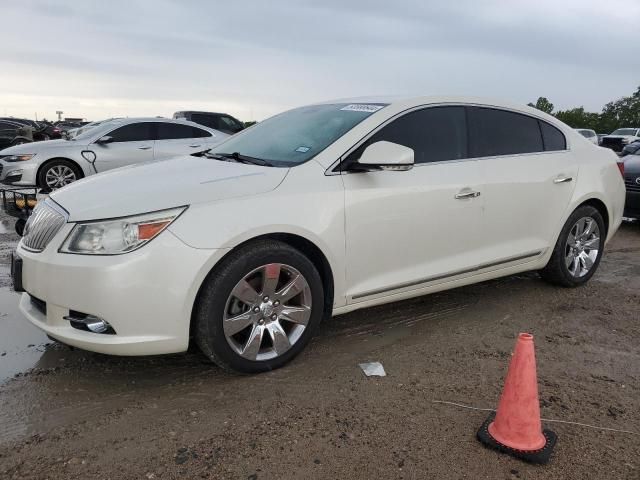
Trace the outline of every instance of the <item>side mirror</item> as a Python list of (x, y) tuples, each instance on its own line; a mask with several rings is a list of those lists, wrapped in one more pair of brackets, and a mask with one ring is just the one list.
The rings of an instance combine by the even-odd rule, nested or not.
[(357, 163), (353, 165), (353, 170), (362, 170), (366, 171), (375, 170), (381, 170), (404, 171), (410, 170), (414, 164), (414, 150), (402, 145), (386, 141), (378, 141), (368, 146), (364, 151)]
[(95, 143), (100, 145), (107, 144), (113, 142), (113, 137), (109, 136), (104, 136), (95, 141)]

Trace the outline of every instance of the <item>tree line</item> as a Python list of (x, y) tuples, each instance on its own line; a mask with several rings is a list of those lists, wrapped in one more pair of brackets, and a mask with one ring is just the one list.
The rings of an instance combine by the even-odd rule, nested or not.
[(565, 110), (554, 111), (554, 105), (545, 97), (539, 97), (535, 104), (529, 103), (528, 105), (552, 115), (573, 128), (582, 128), (591, 129), (599, 133), (610, 133), (619, 128), (627, 127), (640, 128), (640, 86), (633, 94), (608, 103), (605, 105), (600, 113), (585, 111), (583, 106)]

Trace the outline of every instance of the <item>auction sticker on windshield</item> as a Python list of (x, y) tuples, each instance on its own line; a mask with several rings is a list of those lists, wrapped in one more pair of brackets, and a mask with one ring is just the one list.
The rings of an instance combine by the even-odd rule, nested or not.
[(351, 104), (341, 108), (340, 110), (345, 111), (369, 112), (371, 113), (375, 112), (379, 110), (384, 107), (382, 105), (368, 104)]

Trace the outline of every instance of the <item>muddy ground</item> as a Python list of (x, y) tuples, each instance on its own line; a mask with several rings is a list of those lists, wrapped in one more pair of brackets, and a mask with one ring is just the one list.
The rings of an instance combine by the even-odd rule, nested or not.
[[(560, 436), (549, 466), (533, 466), (481, 447), (474, 435), (488, 413), (435, 403), (436, 399), (487, 408), (495, 408), (516, 334), (528, 330), (535, 335), (542, 417), (640, 432), (640, 224), (625, 224), (607, 248), (600, 270), (586, 287), (571, 290), (554, 288), (540, 281), (536, 274), (525, 274), (341, 316), (325, 323), (318, 337), (291, 365), (271, 373), (249, 377), (226, 374), (208, 363), (197, 351), (164, 357), (116, 358), (74, 350), (51, 342), (17, 315), (17, 297), (7, 287), (8, 264), (6, 256), (17, 240), (3, 221), (0, 227), (0, 381), (0, 478), (70, 479), (173, 478), (293, 479), (302, 478), (352, 479), (497, 478), (640, 479), (640, 435), (599, 430), (568, 424), (544, 422)], [(381, 360), (389, 376), (382, 378), (365, 378), (358, 363)]]

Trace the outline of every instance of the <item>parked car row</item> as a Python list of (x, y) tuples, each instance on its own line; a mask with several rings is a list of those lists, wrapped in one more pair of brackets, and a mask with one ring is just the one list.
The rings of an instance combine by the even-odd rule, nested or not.
[[(16, 186), (37, 186), (46, 190), (58, 188), (91, 174), (125, 165), (166, 158), (208, 148), (218, 143), (228, 136), (244, 130), (244, 124), (233, 116), (223, 113), (196, 111), (180, 111), (175, 113), (173, 120), (158, 117), (150, 119), (144, 118), (121, 119), (113, 118), (92, 122), (61, 121), (54, 124), (23, 119), (8, 118), (0, 119), (0, 182)], [(19, 147), (26, 143), (61, 138), (65, 140), (26, 147)], [(106, 142), (100, 137), (113, 137)]]
[(37, 122), (32, 120), (9, 117), (0, 117), (0, 150), (9, 146), (36, 141), (45, 141), (51, 139), (60, 138), (60, 129), (47, 122)]
[(0, 179), (2, 183), (18, 186), (31, 186), (36, 185), (46, 190), (51, 190), (62, 187), (79, 179), (93, 174), (120, 167), (144, 162), (165, 159), (175, 156), (200, 152), (208, 149), (224, 140), (229, 135), (188, 121), (157, 118), (128, 118), (126, 119), (113, 119), (103, 122), (69, 139), (61, 139), (52, 141), (17, 145), (0, 151)]

